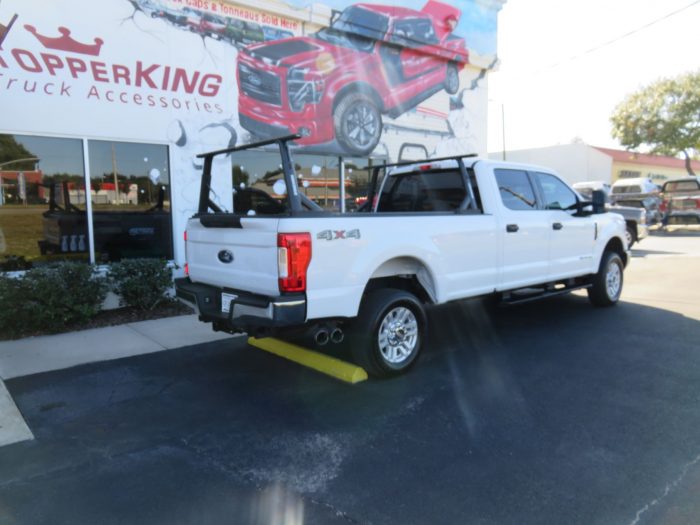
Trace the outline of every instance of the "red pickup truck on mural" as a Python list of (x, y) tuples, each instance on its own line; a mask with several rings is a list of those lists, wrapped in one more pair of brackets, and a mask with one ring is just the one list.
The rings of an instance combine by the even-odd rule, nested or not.
[(452, 34), (461, 14), (457, 8), (434, 0), (429, 0), (421, 11), (402, 7), (358, 4), (346, 8), (329, 26), (310, 36), (289, 38), (275, 42), (248, 46), (239, 52), (237, 72), (239, 91), (239, 117), (241, 125), (253, 134), (262, 137), (299, 133), (305, 137), (297, 142), (302, 145), (326, 144), (336, 140), (345, 152), (356, 155), (366, 155), (376, 147), (382, 133), (382, 114), (395, 118), (442, 89), (453, 95), (459, 90), (459, 74), (469, 59), (464, 39)]

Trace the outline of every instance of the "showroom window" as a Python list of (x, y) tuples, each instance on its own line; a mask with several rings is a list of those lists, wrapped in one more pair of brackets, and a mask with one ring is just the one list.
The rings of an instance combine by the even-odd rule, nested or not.
[[(74, 260), (99, 263), (134, 257), (161, 257), (171, 259), (173, 255), (168, 157), (168, 147), (161, 145), (141, 144), (54, 137), (0, 134), (0, 271), (20, 269), (57, 260)], [(89, 158), (90, 183), (86, 192), (86, 158)]]
[(82, 140), (73, 139), (0, 134), (0, 270), (24, 269), (35, 262), (67, 259), (89, 261), (85, 202), (86, 198)]
[(168, 146), (150, 144), (89, 140), (88, 144), (95, 258), (97, 262), (117, 261), (126, 258), (149, 257), (173, 259), (168, 156)]

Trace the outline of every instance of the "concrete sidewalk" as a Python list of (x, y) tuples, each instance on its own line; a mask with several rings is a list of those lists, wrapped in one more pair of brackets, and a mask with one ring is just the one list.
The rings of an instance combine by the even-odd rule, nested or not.
[(212, 331), (210, 325), (199, 322), (196, 315), (188, 315), (60, 334), (0, 342), (0, 446), (34, 438), (2, 381), (17, 377), (67, 368), (93, 362), (110, 360), (171, 349), (235, 337), (228, 334)]
[(212, 331), (210, 325), (199, 322), (196, 315), (187, 315), (86, 330), (54, 335), (34, 337), (11, 341), (0, 342), (0, 379), (8, 379), (38, 373), (66, 368), (92, 362), (109, 360), (166, 350), (218, 340), (232, 338), (230, 334)]

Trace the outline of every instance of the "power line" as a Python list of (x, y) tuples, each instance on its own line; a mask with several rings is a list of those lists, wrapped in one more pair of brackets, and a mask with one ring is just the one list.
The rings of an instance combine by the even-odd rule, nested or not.
[(560, 61), (535, 72), (537, 73), (541, 73), (558, 67), (569, 62), (576, 60), (626, 38), (644, 30), (700, 3), (700, 0), (694, 0), (694, 1), (676, 10), (666, 14), (622, 35), (588, 49), (579, 54)]

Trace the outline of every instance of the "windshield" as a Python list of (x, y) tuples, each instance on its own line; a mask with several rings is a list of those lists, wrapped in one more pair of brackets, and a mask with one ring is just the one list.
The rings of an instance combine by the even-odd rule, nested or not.
[(375, 41), (383, 39), (388, 27), (388, 20), (385, 16), (357, 7), (350, 7), (344, 11), (331, 27), (320, 30), (315, 36), (323, 41), (361, 51), (371, 52)]

